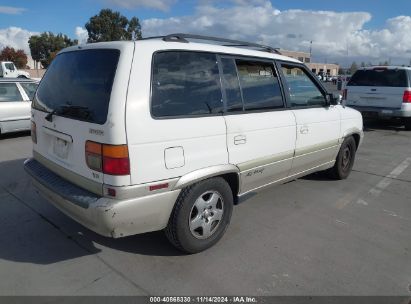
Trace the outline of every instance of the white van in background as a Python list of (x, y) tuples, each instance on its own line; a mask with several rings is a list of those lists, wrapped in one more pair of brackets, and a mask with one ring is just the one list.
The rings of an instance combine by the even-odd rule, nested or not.
[(343, 93), (343, 99), (345, 99), (346, 105), (355, 109), (361, 112), (365, 118), (397, 118), (402, 120), (407, 130), (411, 130), (411, 67), (383, 66), (377, 66), (358, 69), (348, 83)]
[[(350, 174), (357, 150), (363, 138), (361, 113), (339, 104), (339, 100), (327, 92), (315, 76), (300, 61), (280, 55), (271, 47), (218, 38), (184, 34), (174, 34), (140, 41), (96, 43), (70, 47), (60, 52), (49, 67), (36, 93), (32, 107), (33, 158), (25, 161), (25, 169), (32, 177), (34, 184), (48, 200), (68, 215), (97, 233), (114, 238), (163, 229), (171, 243), (181, 250), (191, 253), (202, 251), (216, 243), (224, 234), (230, 221), (233, 205), (240, 197), (269, 185), (285, 182), (316, 171), (327, 170), (332, 178), (345, 179)], [(218, 41), (227, 45), (216, 45)]]

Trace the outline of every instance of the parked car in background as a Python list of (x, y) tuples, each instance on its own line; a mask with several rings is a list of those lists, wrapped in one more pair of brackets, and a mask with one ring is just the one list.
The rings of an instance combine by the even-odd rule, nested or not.
[(30, 130), (30, 123), (31, 101), (33, 98), (38, 85), (38, 82), (32, 80), (18, 79), (0, 79), (0, 134), (1, 134), (26, 130)]
[(407, 67), (387, 66), (381, 67), (368, 67), (359, 69), (351, 78), (343, 92), (343, 98), (347, 106), (354, 108), (360, 111), (365, 118), (390, 118), (401, 119), (407, 130), (411, 130), (411, 68)]
[[(357, 111), (340, 105), (338, 99), (328, 92), (304, 64), (294, 59), (279, 55), (275, 49), (250, 43), (195, 35), (176, 34), (137, 41), (97, 43), (71, 47), (61, 51), (52, 62), (35, 95), (32, 110), (33, 158), (25, 161), (25, 169), (31, 176), (34, 184), (49, 201), (68, 215), (97, 233), (114, 238), (164, 229), (170, 242), (180, 250), (191, 253), (202, 251), (214, 245), (224, 234), (229, 224), (234, 201), (266, 186), (285, 182), (317, 171), (326, 170), (333, 179), (346, 179), (350, 173), (363, 136), (361, 115)], [(222, 41), (229, 45), (224, 46), (214, 44)]]
[(18, 70), (14, 64), (13, 62), (7, 61), (0, 61), (0, 78), (25, 78), (29, 79), (30, 77), (29, 73), (24, 71)]

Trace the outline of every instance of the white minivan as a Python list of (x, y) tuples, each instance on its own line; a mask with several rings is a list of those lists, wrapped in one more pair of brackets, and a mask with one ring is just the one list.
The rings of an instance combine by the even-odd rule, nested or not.
[(344, 97), (346, 105), (360, 111), (365, 118), (395, 118), (401, 120), (407, 130), (411, 130), (411, 67), (386, 66), (364, 67), (356, 71), (348, 83), (344, 91)]
[(164, 229), (171, 243), (181, 250), (190, 253), (199, 252), (215, 244), (223, 235), (229, 225), (234, 203), (246, 194), (272, 184), (282, 183), (316, 171), (327, 170), (333, 178), (344, 179), (349, 175), (354, 162), (355, 153), (363, 138), (361, 113), (340, 105), (337, 99), (328, 93), (314, 75), (299, 61), (279, 55), (273, 48), (250, 43), (186, 34), (174, 34), (139, 41), (98, 43), (70, 47), (60, 52), (49, 67), (38, 89), (32, 105), (32, 123), (33, 157), (25, 162), (25, 169), (32, 177), (33, 183), (50, 202), (72, 218), (99, 234), (115, 238)]

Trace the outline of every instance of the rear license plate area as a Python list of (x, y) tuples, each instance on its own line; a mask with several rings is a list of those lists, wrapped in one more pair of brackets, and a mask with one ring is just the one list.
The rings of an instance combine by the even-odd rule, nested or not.
[(67, 159), (68, 157), (69, 147), (69, 143), (66, 141), (60, 138), (56, 137), (54, 137), (53, 142), (53, 154), (59, 158), (62, 159)]
[(361, 112), (363, 117), (366, 118), (378, 118), (378, 112), (368, 111), (364, 111), (362, 112)]

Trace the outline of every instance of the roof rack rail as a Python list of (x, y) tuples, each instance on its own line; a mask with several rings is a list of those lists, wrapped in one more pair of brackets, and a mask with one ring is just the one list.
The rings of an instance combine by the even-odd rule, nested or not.
[(170, 42), (174, 42), (189, 43), (188, 39), (219, 42), (227, 43), (222, 46), (241, 47), (251, 47), (258, 48), (264, 51), (272, 53), (281, 54), (277, 48), (273, 48), (269, 46), (265, 45), (241, 41), (217, 37), (207, 36), (192, 34), (179, 33), (169, 34), (170, 35), (152, 37), (144, 38), (142, 39), (157, 39), (161, 38), (164, 41)]

